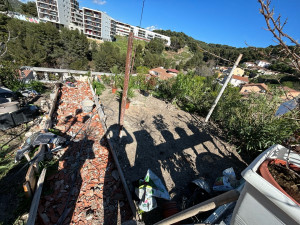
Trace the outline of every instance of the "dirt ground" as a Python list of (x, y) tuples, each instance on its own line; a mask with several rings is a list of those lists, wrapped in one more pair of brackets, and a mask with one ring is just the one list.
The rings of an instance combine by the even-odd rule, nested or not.
[[(130, 188), (133, 191), (132, 182), (144, 177), (148, 169), (151, 169), (155, 174), (159, 176), (167, 188), (172, 199), (178, 202), (190, 182), (199, 177), (204, 177), (212, 187), (213, 183), (218, 176), (222, 176), (222, 171), (227, 168), (233, 167), (239, 179), (240, 173), (247, 165), (237, 153), (234, 146), (222, 140), (222, 135), (219, 129), (215, 125), (211, 124), (204, 126), (203, 118), (190, 114), (179, 109), (172, 105), (151, 96), (145, 97), (136, 91), (129, 108), (126, 112), (124, 126), (124, 132), (117, 147), (117, 154)], [(116, 141), (117, 140), (118, 132), (119, 103), (109, 87), (108, 87), (100, 97), (107, 119), (106, 124)]]

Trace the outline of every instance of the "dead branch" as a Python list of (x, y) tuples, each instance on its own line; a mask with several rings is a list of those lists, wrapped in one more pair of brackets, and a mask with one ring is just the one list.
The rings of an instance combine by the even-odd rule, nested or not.
[[(283, 49), (287, 56), (291, 61), (294, 68), (299, 72), (300, 72), (300, 55), (299, 55), (295, 52), (300, 48), (300, 44), (293, 38), (282, 30), (287, 23), (287, 18), (282, 24), (281, 19), (281, 15), (279, 15), (275, 20), (274, 15), (274, 8), (272, 9), (270, 8), (271, 0), (258, 0), (258, 1), (261, 5), (260, 13), (264, 16), (267, 26), (267, 30), (271, 32), (276, 40), (276, 41)], [(289, 47), (285, 42), (283, 38), (287, 38), (291, 43), (295, 45), (294, 49)]]
[(8, 43), (11, 39), (11, 34), (9, 30), (8, 31), (8, 37), (6, 41), (5, 42), (1, 42), (0, 45), (0, 46), (3, 50), (2, 51), (4, 52), (0, 52), (0, 58), (4, 56), (6, 53), (8, 49), (7, 44), (8, 46)]

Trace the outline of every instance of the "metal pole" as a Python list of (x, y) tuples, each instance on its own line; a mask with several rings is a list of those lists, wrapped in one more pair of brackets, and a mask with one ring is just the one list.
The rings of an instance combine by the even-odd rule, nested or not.
[(240, 54), (235, 63), (231, 71), (222, 88), (220, 92), (214, 102), (205, 120), (205, 122), (208, 122), (209, 119), (220, 99), (228, 84), (232, 77), (233, 73), (240, 61), (243, 55), (241, 54)]
[(121, 132), (123, 128), (124, 122), (125, 109), (126, 105), (127, 95), (129, 81), (130, 67), (132, 55), (133, 39), (133, 33), (132, 31), (129, 35), (128, 42), (127, 55), (126, 59), (125, 72), (124, 83), (122, 96), (122, 100), (120, 113), (119, 122), (120, 129), (119, 132), (119, 136), (121, 136)]

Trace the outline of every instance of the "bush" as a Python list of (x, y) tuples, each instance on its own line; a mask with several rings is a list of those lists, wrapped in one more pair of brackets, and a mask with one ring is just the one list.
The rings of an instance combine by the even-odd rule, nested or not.
[[(299, 112), (296, 111), (296, 115), (290, 115), (292, 112), (280, 117), (275, 117), (275, 113), (283, 99), (279, 97), (283, 95), (280, 91), (272, 90), (272, 95), (267, 95), (253, 94), (246, 98), (242, 98), (239, 92), (239, 88), (236, 88), (229, 85), (226, 89), (215, 110), (211, 119), (218, 123), (223, 129), (227, 135), (228, 139), (234, 142), (240, 151), (243, 151), (250, 155), (255, 156), (274, 144), (281, 144), (294, 133), (299, 129), (299, 122), (289, 118), (299, 118)], [(175, 78), (164, 81), (159, 81), (155, 94), (157, 97), (174, 102), (184, 110), (196, 113), (202, 116), (206, 116), (218, 93), (221, 86), (210, 77), (204, 77), (196, 76), (190, 73), (186, 75), (180, 74)]]
[(34, 81), (32, 81), (28, 84), (25, 85), (26, 88), (32, 89), (40, 93), (44, 93), (45, 89), (44, 85), (42, 85), (44, 84), (38, 81), (32, 80)]
[(97, 88), (96, 89), (96, 93), (97, 95), (101, 95), (104, 90), (105, 90), (105, 85), (99, 82), (95, 81), (93, 81), (92, 84), (93, 89)]

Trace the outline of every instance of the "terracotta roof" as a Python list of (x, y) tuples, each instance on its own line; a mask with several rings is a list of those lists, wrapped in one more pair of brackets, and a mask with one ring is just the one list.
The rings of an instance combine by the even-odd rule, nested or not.
[(179, 73), (179, 71), (175, 69), (168, 69), (167, 72), (178, 73)]
[(253, 83), (251, 84), (246, 84), (242, 86), (244, 87), (255, 86), (259, 86), (266, 90), (268, 90), (268, 86), (266, 84), (262, 83)]
[(157, 77), (162, 80), (166, 80), (173, 77), (174, 75), (171, 74), (166, 72), (166, 70), (160, 67), (152, 69), (148, 72), (150, 72), (150, 75), (152, 71), (158, 73)]
[(234, 76), (233, 74), (232, 79), (234, 79), (246, 82), (247, 84), (249, 81), (250, 80), (246, 77), (243, 77), (235, 75)]
[[(27, 78), (28, 76), (28, 74), (29, 76), (31, 72), (32, 74), (32, 70), (19, 70), (20, 79), (21, 78)], [(24, 77), (23, 75), (24, 73)]]

